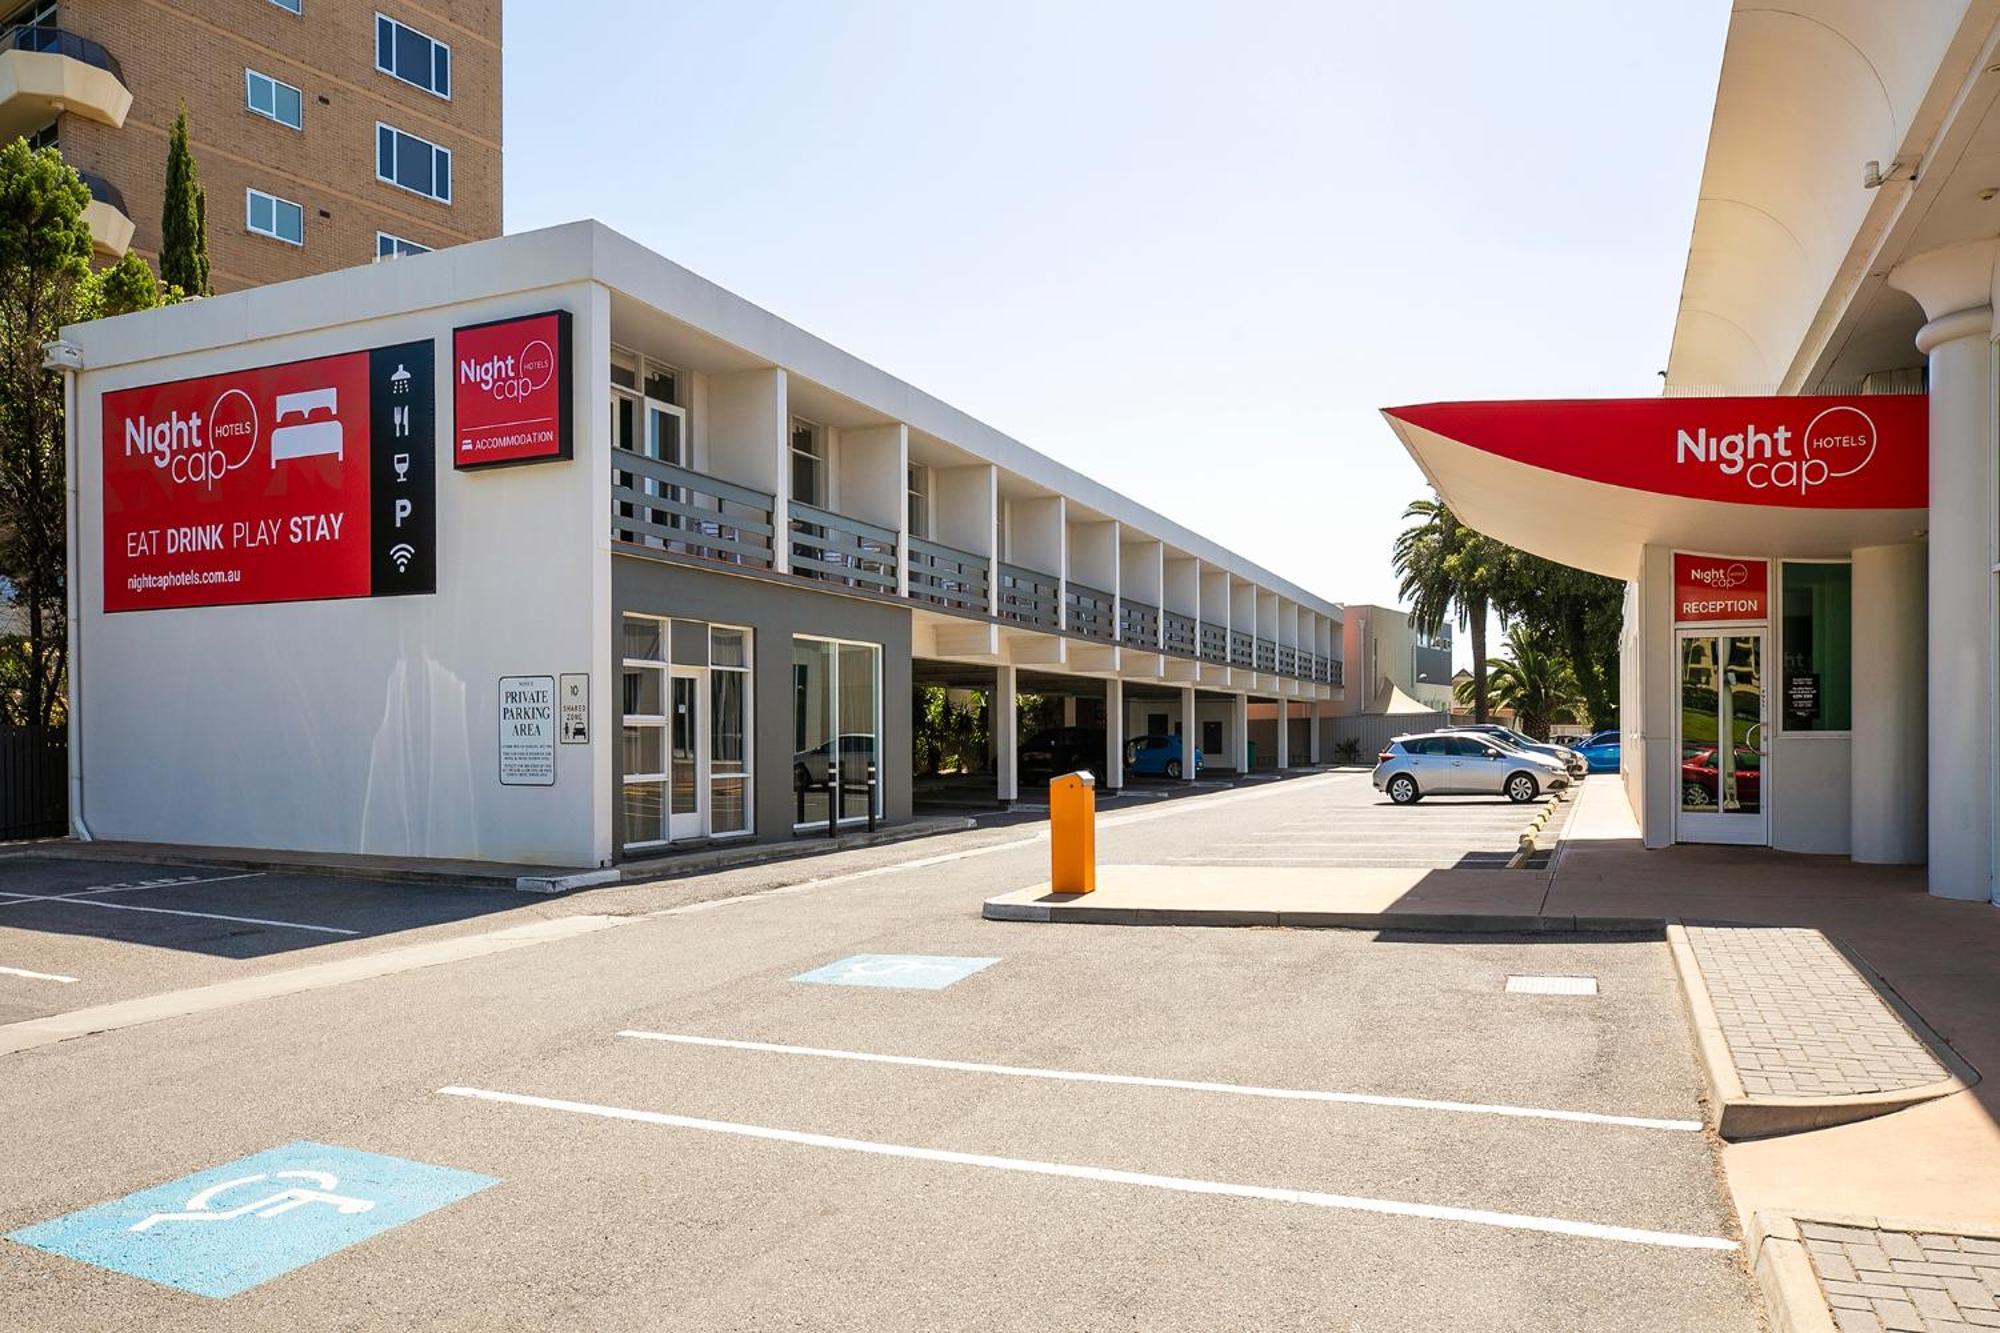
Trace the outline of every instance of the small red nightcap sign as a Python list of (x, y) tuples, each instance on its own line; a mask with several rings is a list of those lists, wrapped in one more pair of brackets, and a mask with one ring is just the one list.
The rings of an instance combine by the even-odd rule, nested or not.
[(1759, 622), (1768, 619), (1769, 564), (1765, 560), (1675, 553), (1674, 558), (1675, 621), (1680, 622)]
[(452, 365), (454, 413), (453, 444), (454, 466), (461, 469), (570, 459), (573, 455), (573, 396), (571, 378), (572, 316), (565, 310), (455, 329)]

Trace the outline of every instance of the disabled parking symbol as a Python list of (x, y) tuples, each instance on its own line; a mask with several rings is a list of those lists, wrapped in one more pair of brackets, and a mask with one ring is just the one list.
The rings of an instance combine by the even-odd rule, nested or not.
[(57, 1255), (207, 1297), (227, 1298), (499, 1183), (489, 1176), (302, 1140), (12, 1232), (6, 1239)]
[(941, 990), (999, 961), (995, 958), (939, 956), (863, 954), (846, 958), (792, 978), (796, 982), (837, 985)]

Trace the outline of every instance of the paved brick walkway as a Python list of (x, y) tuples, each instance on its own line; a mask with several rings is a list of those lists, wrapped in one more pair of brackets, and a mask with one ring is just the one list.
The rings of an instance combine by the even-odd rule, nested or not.
[(1972, 1333), (1980, 1329), (2000, 1328), (2000, 1239), (1831, 1225), (1801, 1220), (1799, 1229), (1841, 1333), (1883, 1333), (1886, 1329), (1917, 1333)]
[(1948, 1072), (1845, 958), (1815, 929), (1689, 925), (1685, 933), (1708, 988), (1745, 1091), (1754, 1096), (1838, 1096), (1915, 1087), (1947, 1079)]

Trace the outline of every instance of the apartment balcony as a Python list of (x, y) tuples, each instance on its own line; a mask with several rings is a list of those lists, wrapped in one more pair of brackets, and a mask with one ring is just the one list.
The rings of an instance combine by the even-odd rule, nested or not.
[(620, 449), (613, 452), (612, 527), (613, 540), (656, 552), (739, 567), (768, 570), (774, 566), (773, 495)]
[(1226, 666), (1230, 659), (1230, 634), (1225, 626), (1203, 621), (1199, 628), (1200, 656), (1203, 661)]
[(1131, 598), (1122, 598), (1119, 603), (1119, 641), (1124, 645), (1145, 650), (1156, 651), (1161, 647), (1161, 620), (1158, 608)]
[(135, 231), (135, 225), (120, 191), (104, 178), (89, 172), (78, 172), (79, 176), (91, 193), (91, 203), (86, 207), (83, 217), (90, 229), (94, 251), (101, 258), (115, 260), (122, 258), (129, 248)]
[(909, 557), (908, 595), (911, 599), (961, 613), (984, 616), (989, 610), (991, 591), (991, 566), (986, 557), (935, 542), (912, 537), (908, 541)]
[(1276, 649), (1276, 670), (1278, 674), (1289, 677), (1296, 677), (1300, 675), (1297, 649), (1281, 645)]
[(1040, 630), (1060, 633), (1061, 619), (1060, 581), (1056, 576), (1003, 562), (999, 567), (999, 580), (994, 614), (1001, 620)]
[(1229, 634), (1229, 662), (1232, 666), (1250, 668), (1255, 665), (1255, 640), (1253, 635), (1246, 631), (1231, 630)]
[(894, 530), (793, 500), (790, 505), (790, 569), (794, 575), (856, 590), (890, 596), (898, 595), (898, 535)]
[(1064, 602), (1067, 613), (1067, 630), (1073, 635), (1105, 643), (1115, 643), (1117, 639), (1116, 603), (1114, 595), (1106, 591), (1071, 582), (1064, 591)]
[(60, 28), (22, 25), (0, 32), (0, 142), (34, 132), (67, 112), (117, 128), (123, 126), (133, 100), (116, 59), (99, 43)]
[(1172, 655), (1189, 658), (1197, 657), (1199, 645), (1199, 628), (1195, 618), (1178, 612), (1166, 611), (1162, 615), (1162, 636), (1161, 645), (1164, 651)]

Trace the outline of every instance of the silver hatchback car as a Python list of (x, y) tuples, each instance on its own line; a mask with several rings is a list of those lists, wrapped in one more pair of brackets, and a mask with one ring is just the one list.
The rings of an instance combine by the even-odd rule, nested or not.
[(1397, 737), (1379, 754), (1372, 784), (1398, 804), (1411, 804), (1428, 795), (1504, 795), (1514, 802), (1531, 802), (1544, 792), (1566, 788), (1571, 780), (1564, 764), (1556, 759), (1504, 748), (1475, 732), (1439, 732)]

